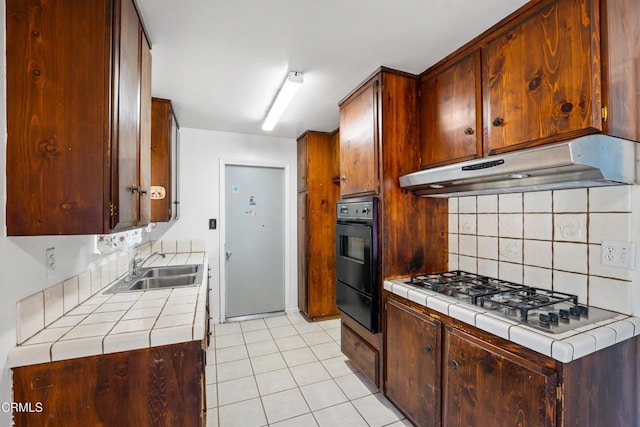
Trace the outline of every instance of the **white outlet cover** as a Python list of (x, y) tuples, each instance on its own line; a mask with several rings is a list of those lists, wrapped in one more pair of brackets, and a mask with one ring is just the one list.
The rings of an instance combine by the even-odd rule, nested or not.
[(617, 241), (602, 241), (601, 248), (601, 265), (631, 270), (635, 269), (635, 242)]

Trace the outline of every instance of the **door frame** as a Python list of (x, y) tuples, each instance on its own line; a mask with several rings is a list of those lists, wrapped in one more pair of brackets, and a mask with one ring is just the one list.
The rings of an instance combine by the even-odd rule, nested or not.
[(284, 173), (283, 187), (284, 203), (284, 231), (283, 235), (284, 243), (284, 300), (284, 311), (288, 311), (290, 301), (291, 279), (291, 263), (290, 259), (291, 251), (291, 232), (290, 227), (291, 219), (290, 208), (291, 210), (290, 171), (290, 165), (284, 162), (259, 162), (253, 161), (225, 159), (220, 158), (219, 175), (220, 215), (219, 263), (219, 281), (220, 285), (219, 300), (220, 320), (223, 324), (226, 319), (226, 258), (225, 254), (226, 236), (226, 166), (240, 166), (282, 169)]

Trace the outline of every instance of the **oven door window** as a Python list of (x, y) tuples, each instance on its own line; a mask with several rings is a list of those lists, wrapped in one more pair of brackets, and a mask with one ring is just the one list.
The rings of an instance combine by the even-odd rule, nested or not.
[(337, 280), (363, 293), (370, 295), (372, 291), (374, 277), (373, 276), (374, 261), (372, 239), (372, 226), (365, 224), (337, 224), (336, 229), (336, 276)]
[(364, 263), (365, 259), (365, 239), (361, 237), (349, 236), (341, 236), (342, 240), (341, 249), (341, 256), (363, 263)]

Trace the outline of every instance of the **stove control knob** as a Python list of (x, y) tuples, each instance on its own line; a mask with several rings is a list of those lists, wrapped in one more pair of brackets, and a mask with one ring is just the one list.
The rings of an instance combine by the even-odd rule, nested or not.
[(550, 322), (554, 323), (558, 323), (559, 319), (559, 317), (557, 313), (550, 312), (549, 315)]
[(549, 315), (544, 313), (540, 313), (539, 316), (539, 320), (541, 325), (549, 325), (550, 323), (550, 317)]
[(587, 306), (584, 306), (580, 305), (578, 307), (580, 311), (581, 315), (588, 315), (588, 313), (589, 311)]
[(581, 313), (581, 311), (579, 307), (577, 306), (573, 306), (569, 308), (570, 314), (570, 315), (574, 317), (580, 317)]
[(560, 309), (559, 312), (559, 317), (562, 319), (568, 319), (569, 317), (569, 311), (565, 309)]

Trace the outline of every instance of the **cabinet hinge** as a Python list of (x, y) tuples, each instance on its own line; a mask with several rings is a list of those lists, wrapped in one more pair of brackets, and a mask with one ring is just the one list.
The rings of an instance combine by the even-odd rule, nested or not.
[(556, 393), (557, 401), (560, 402), (561, 402), (563, 398), (564, 390), (563, 384), (561, 384), (556, 386)]
[(115, 216), (115, 212), (116, 208), (114, 204), (112, 203), (110, 203), (109, 206), (109, 216), (111, 217)]
[(605, 106), (601, 108), (601, 115), (603, 122), (606, 122), (608, 118), (608, 110), (606, 106)]

